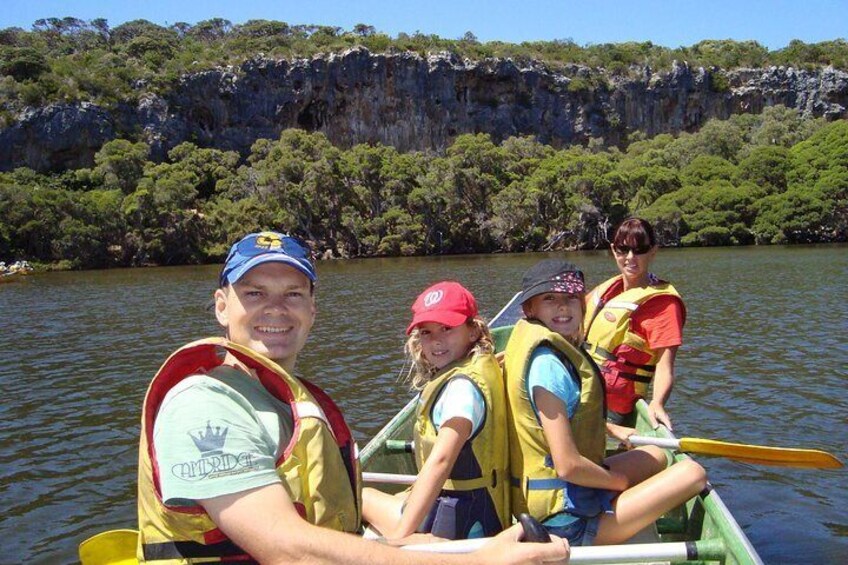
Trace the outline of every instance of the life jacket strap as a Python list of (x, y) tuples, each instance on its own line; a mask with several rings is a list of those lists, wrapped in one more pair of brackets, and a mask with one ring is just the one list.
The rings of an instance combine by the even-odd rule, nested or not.
[(506, 474), (506, 470), (494, 470), (490, 477), (482, 477), (471, 479), (447, 479), (444, 483), (443, 490), (462, 491), (468, 491), (491, 487), (494, 488), (503, 481)]
[(227, 540), (212, 544), (204, 544), (192, 541), (172, 541), (157, 543), (146, 543), (141, 546), (145, 561), (170, 560), (188, 558), (220, 558), (222, 562), (236, 562), (240, 564), (247, 564), (258, 563), (248, 556), (243, 550), (230, 540)]
[[(656, 365), (648, 364), (639, 364), (628, 361), (619, 357), (605, 348), (595, 345), (586, 343), (586, 348), (590, 355), (602, 358), (607, 361), (611, 361), (628, 367), (638, 371), (640, 370), (651, 373), (651, 377), (656, 370)], [(648, 378), (650, 381), (650, 376)]]
[(629, 380), (641, 383), (647, 384), (652, 381), (652, 377), (646, 376), (630, 373), (618, 372), (617, 375)]
[(512, 486), (524, 490), (560, 490), (566, 488), (568, 484), (566, 481), (558, 478), (542, 478), (536, 479), (528, 477), (521, 478), (512, 476), (510, 480)]

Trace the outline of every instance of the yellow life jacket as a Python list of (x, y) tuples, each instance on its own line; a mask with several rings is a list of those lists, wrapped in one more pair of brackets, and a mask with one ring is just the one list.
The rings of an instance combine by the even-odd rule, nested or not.
[(312, 524), (341, 531), (354, 532), (360, 528), (361, 512), (361, 476), (356, 445), (339, 409), (325, 393), (309, 382), (292, 377), (273, 361), (247, 348), (220, 338), (211, 338), (191, 343), (178, 350), (166, 360), (150, 384), (143, 404), (139, 458), (138, 489), (139, 541), (137, 555), (139, 562), (174, 563), (216, 562), (223, 559), (250, 560), (248, 556), (222, 533), (201, 506), (168, 506), (162, 501), (159, 477), (163, 471), (158, 466), (153, 446), (154, 421), (166, 393), (180, 381), (191, 375), (204, 373), (222, 364), (225, 352), (232, 354), (243, 364), (253, 370), (266, 390), (292, 408), (293, 436), (276, 463), (277, 471), (288, 494), (301, 516)]
[[(584, 325), (586, 329), (586, 348), (601, 370), (608, 385), (608, 404), (610, 408), (623, 413), (630, 412), (638, 398), (646, 396), (648, 386), (654, 376), (660, 355), (649, 347), (645, 340), (631, 329), (631, 317), (641, 304), (656, 296), (667, 295), (680, 298), (679, 294), (671, 284), (664, 281), (642, 288), (629, 289), (604, 302), (603, 296), (622, 276), (618, 275), (599, 285), (589, 296)], [(647, 355), (649, 359), (645, 362), (636, 363), (619, 354), (618, 350), (623, 344)], [(619, 376), (630, 381), (624, 388), (614, 383)]]
[(505, 373), (507, 397), (509, 409), (508, 430), (510, 458), (512, 512), (516, 516), (525, 511), (541, 521), (554, 514), (565, 511), (578, 516), (594, 516), (607, 509), (608, 499), (596, 496), (596, 489), (586, 488), (560, 479), (553, 465), (548, 444), (541, 425), (534, 411), (527, 385), (527, 380), (531, 356), (538, 346), (546, 345), (555, 351), (566, 366), (570, 366), (579, 378), (580, 400), (577, 410), (570, 420), (571, 431), (579, 453), (599, 465), (605, 454), (605, 415), (603, 382), (595, 365), (585, 352), (571, 344), (559, 334), (551, 331), (536, 320), (521, 320), (515, 325), (505, 350)]
[(425, 386), (419, 399), (414, 432), (415, 458), (419, 471), (435, 446), (437, 435), (432, 412), (436, 402), (449, 382), (455, 378), (467, 377), (484, 397), (486, 410), (483, 422), (478, 430), (464, 445), (450, 474), (443, 487), (443, 491), (456, 491), (463, 492), (485, 489), (491, 502), (485, 507), (496, 514), (498, 524), (487, 517), (468, 517), (493, 527), (483, 534), (493, 535), (511, 524), (507, 467), (508, 463), (506, 425), (507, 414), (506, 401), (501, 369), (494, 355), (484, 354), (465, 358), (445, 369)]

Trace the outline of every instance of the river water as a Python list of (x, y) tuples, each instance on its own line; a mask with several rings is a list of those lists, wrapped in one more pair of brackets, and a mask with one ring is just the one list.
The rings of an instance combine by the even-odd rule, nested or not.
[[(206, 307), (218, 270), (210, 266), (37, 274), (19, 282), (0, 285), (0, 347), (5, 361), (0, 367), (0, 487), (3, 509), (0, 518), (0, 563), (74, 563), (79, 541), (102, 530), (135, 526), (135, 481), (140, 405), (150, 377), (173, 349), (190, 340), (219, 333)], [(848, 246), (660, 250), (653, 270), (677, 285), (689, 308), (684, 345), (678, 355), (678, 381), (670, 406), (677, 435), (772, 445), (824, 449), (847, 461), (848, 386)], [(483, 316), (493, 316), (519, 286), (523, 271), (537, 261), (557, 254), (518, 254), (323, 262), (319, 264), (318, 318), (306, 350), (299, 359), (298, 372), (322, 384), (341, 406), (362, 445), (410, 398), (408, 390), (399, 381), (404, 333), (412, 300), (428, 284), (447, 277), (461, 281), (477, 295)], [(766, 563), (845, 563), (848, 559), (848, 471), (802, 470), (752, 465), (701, 456), (708, 475)], [(582, 267), (591, 286), (616, 273), (612, 257), (603, 251), (565, 254)]]

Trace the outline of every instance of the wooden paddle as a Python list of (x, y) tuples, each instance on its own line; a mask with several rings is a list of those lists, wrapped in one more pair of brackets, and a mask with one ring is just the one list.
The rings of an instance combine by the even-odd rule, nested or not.
[(652, 445), (681, 452), (724, 457), (755, 464), (802, 468), (831, 469), (844, 467), (842, 462), (832, 454), (821, 450), (775, 447), (734, 443), (700, 438), (666, 438), (650, 437), (633, 435), (628, 438), (632, 445)]
[(138, 563), (136, 555), (138, 532), (130, 529), (120, 529), (102, 532), (91, 537), (80, 543), (79, 548), (79, 556), (81, 565), (134, 565)]

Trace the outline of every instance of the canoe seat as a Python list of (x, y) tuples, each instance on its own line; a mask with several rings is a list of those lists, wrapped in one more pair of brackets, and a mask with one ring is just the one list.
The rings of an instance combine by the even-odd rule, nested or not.
[(504, 351), (514, 326), (510, 325), (511, 326), (503, 326), (492, 329), (491, 332), (494, 343), (496, 353)]

